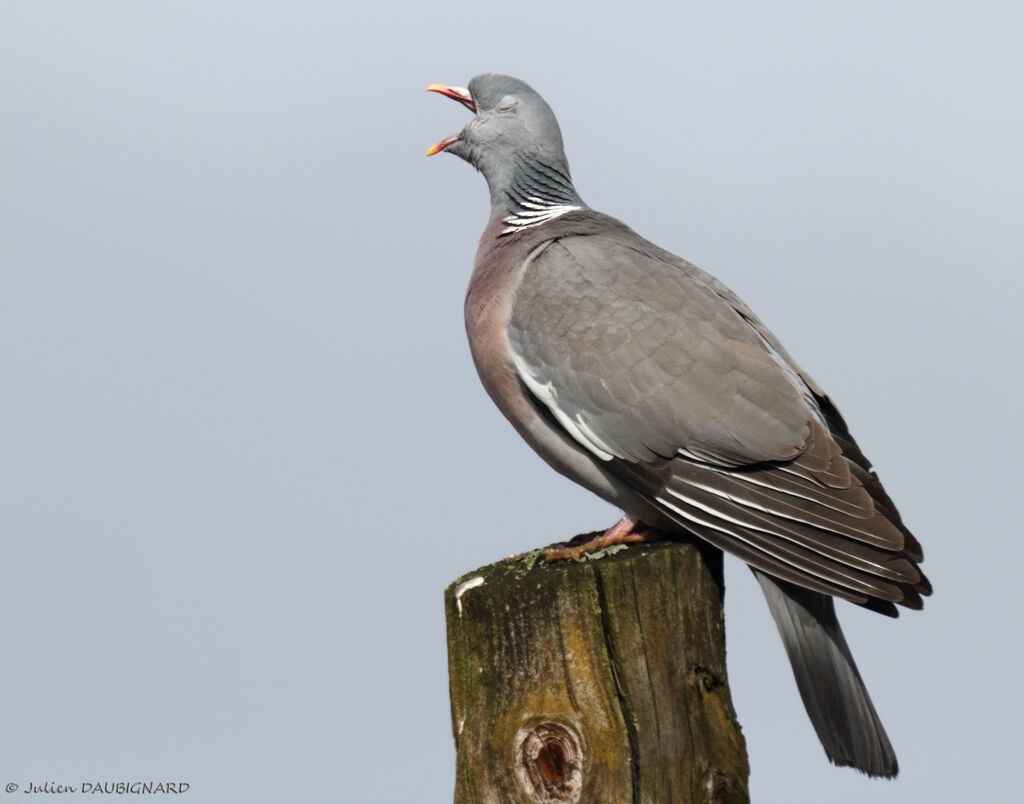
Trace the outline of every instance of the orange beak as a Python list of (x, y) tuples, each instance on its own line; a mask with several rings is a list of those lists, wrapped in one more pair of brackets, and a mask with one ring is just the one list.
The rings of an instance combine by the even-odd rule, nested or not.
[[(461, 103), (475, 114), (477, 110), (475, 102), (467, 89), (459, 87), (450, 87), (437, 83), (426, 86), (426, 91), (437, 92)], [(431, 156), (446, 149), (459, 140), (459, 134), (454, 134), (439, 141), (428, 150), (427, 156)]]
[(443, 84), (435, 83), (426, 87), (426, 91), (430, 91), (439, 93), (457, 101), (466, 106), (469, 110), (475, 114), (477, 110), (475, 102), (467, 89), (459, 87), (449, 87)]
[(432, 156), (446, 149), (459, 140), (459, 134), (455, 134), (441, 140), (433, 145), (426, 153), (427, 156)]

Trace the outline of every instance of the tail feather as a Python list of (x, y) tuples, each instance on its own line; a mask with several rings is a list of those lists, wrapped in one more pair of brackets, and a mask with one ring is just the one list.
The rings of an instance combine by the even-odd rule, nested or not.
[(898, 771), (897, 759), (888, 737), (868, 694), (836, 618), (833, 599), (826, 595), (804, 589), (772, 577), (755, 569), (754, 573), (761, 585), (787, 651), (804, 705), (828, 757), (836, 765), (853, 767), (871, 776), (894, 777)]

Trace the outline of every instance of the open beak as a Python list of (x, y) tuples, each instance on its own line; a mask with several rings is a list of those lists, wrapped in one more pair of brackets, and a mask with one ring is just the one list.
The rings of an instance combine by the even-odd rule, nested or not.
[[(461, 103), (475, 114), (477, 110), (475, 102), (467, 89), (459, 87), (451, 87), (437, 83), (426, 86), (426, 91), (437, 92)], [(460, 135), (454, 134), (439, 141), (428, 150), (427, 155), (431, 156), (446, 149), (458, 141)]]
[(475, 114), (477, 110), (475, 102), (467, 89), (459, 87), (449, 87), (439, 83), (435, 83), (426, 87), (426, 91), (431, 91), (444, 95), (461, 103)]

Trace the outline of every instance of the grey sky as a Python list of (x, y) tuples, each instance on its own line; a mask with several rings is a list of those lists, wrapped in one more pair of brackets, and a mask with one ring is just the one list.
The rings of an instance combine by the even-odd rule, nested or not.
[(0, 783), (187, 780), (190, 801), (448, 802), (453, 780), (441, 592), (451, 579), (481, 564), (612, 522), (617, 513), (549, 470), (516, 436), (479, 388), (462, 333), (462, 297), (488, 207), (484, 180), (456, 158), (422, 154), (468, 119), (463, 107), (421, 90), (433, 81), (464, 85), (478, 71), (506, 71), (533, 83), (559, 116), (576, 185), (586, 201), (722, 278), (747, 301), (836, 401), (923, 545), (936, 596), (895, 622), (842, 605), (843, 626), (902, 763), (898, 782), (878, 782), (829, 766), (806, 718), (761, 593), (738, 561), (727, 564), (729, 673), (751, 760), (757, 802), (1009, 800), (1020, 737), (1020, 533), (1008, 511), (1019, 496), (1020, 312), (1024, 206), (1022, 9), (1018, 3), (906, 3), (660, 4), (403, 4), (35, 3), (0, 5), (0, 324), (3, 534)]

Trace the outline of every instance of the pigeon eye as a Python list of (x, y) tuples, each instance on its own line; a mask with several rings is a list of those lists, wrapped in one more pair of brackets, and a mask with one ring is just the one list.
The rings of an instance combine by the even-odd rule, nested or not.
[(518, 98), (507, 96), (501, 100), (501, 101), (497, 108), (500, 112), (508, 112), (513, 110), (518, 104)]

